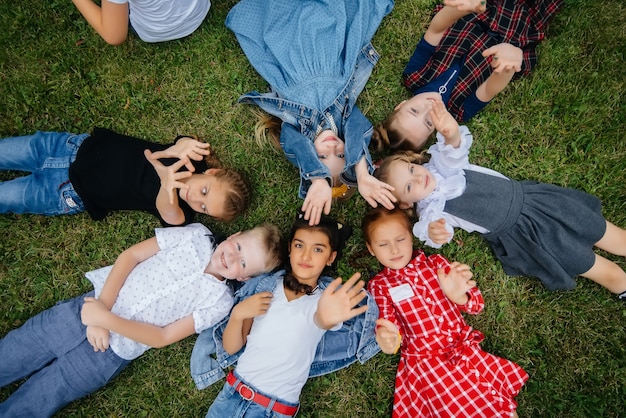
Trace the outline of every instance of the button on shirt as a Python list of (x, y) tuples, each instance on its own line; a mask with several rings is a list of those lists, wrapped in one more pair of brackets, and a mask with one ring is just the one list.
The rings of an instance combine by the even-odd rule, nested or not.
[[(165, 326), (190, 315), (193, 315), (195, 331), (198, 333), (212, 326), (227, 315), (233, 304), (233, 296), (225, 281), (221, 281), (204, 271), (210, 260), (214, 250), (212, 233), (203, 225), (197, 223), (181, 227), (158, 228), (155, 233), (160, 250), (156, 254), (140, 263), (132, 270), (122, 287), (111, 311), (122, 318), (149, 323), (159, 326)], [(110, 345), (114, 352), (122, 358), (130, 360), (138, 357), (150, 347), (115, 333), (111, 332)], [(86, 276), (94, 285), (96, 297), (100, 295), (112, 265), (87, 273)]]

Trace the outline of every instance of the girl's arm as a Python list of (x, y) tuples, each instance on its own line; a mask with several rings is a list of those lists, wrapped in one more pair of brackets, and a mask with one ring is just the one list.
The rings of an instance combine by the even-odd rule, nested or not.
[(105, 282), (101, 292), (98, 298), (103, 304), (106, 309), (110, 310), (114, 304), (121, 289), (130, 273), (138, 264), (157, 253), (160, 250), (156, 237), (153, 237), (134, 245), (122, 252), (116, 260)]
[(270, 292), (260, 292), (244, 300), (236, 305), (233, 309), (222, 336), (222, 343), (225, 351), (231, 355), (236, 353), (246, 344), (247, 338), (253, 323), (253, 318), (266, 313), (270, 305), (273, 294)]
[(195, 333), (195, 327), (192, 314), (163, 327), (158, 326), (143, 322), (125, 319), (109, 311), (103, 303), (97, 299), (93, 298), (86, 298), (81, 313), (81, 318), (84, 325), (91, 326), (95, 326), (104, 328), (151, 347), (160, 348), (181, 340)]
[(150, 158), (147, 153), (146, 156), (149, 161), (156, 160), (163, 158), (176, 158), (180, 160), (186, 160), (185, 167), (192, 172), (196, 170), (191, 160), (200, 161), (204, 158), (212, 153), (210, 144), (206, 142), (202, 142), (190, 137), (181, 137), (171, 146), (163, 150), (150, 153)]
[(315, 178), (311, 180), (311, 184), (306, 195), (301, 209), (304, 214), (304, 219), (309, 221), (309, 225), (313, 226), (320, 223), (322, 212), (327, 215), (330, 213), (332, 201), (332, 189), (326, 178)]
[(106, 0), (102, 0), (100, 7), (91, 0), (72, 0), (76, 7), (87, 21), (94, 29), (108, 44), (115, 45), (119, 45), (126, 40), (128, 32), (128, 26), (129, 12), (128, 3), (122, 4), (118, 4), (112, 3)]
[(491, 100), (506, 87), (513, 77), (515, 73), (522, 70), (523, 51), (517, 47), (507, 43), (501, 43), (485, 50), (481, 53), (485, 57), (491, 57), (491, 64), (493, 71), (486, 81), (477, 88), (476, 93), (476, 97), (483, 102), (488, 102)]
[(473, 12), (480, 13), (486, 11), (485, 1), (479, 0), (444, 0), (445, 6), (434, 16), (423, 38), (431, 45), (438, 45), (447, 29), (455, 23), (459, 19)]
[(392, 191), (395, 190), (393, 187), (377, 179), (369, 173), (366, 158), (362, 157), (356, 165), (355, 169), (357, 180), (357, 184), (359, 192), (372, 207), (377, 207), (379, 203), (390, 210), (394, 208), (394, 204), (397, 200), (395, 196), (393, 196)]
[(185, 219), (185, 215), (178, 203), (177, 189), (187, 190), (188, 186), (179, 180), (191, 177), (193, 170), (179, 172), (178, 170), (189, 163), (188, 158), (182, 159), (169, 166), (164, 166), (150, 150), (145, 150), (144, 155), (154, 168), (161, 181), (160, 188), (155, 202), (157, 210), (162, 219), (169, 225), (180, 225), (184, 223)]
[(453, 116), (449, 113), (440, 97), (436, 99), (428, 99), (433, 102), (433, 106), (430, 112), (431, 117), (436, 130), (444, 137), (446, 145), (450, 145), (454, 148), (458, 148), (461, 143), (461, 135), (459, 126)]
[(401, 345), (402, 339), (398, 327), (392, 322), (383, 318), (379, 318), (376, 322), (376, 340), (382, 351), (387, 354), (396, 354)]

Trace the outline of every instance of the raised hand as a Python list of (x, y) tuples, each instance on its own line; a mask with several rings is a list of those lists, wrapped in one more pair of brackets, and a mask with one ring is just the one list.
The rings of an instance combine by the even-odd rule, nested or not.
[(431, 100), (433, 104), (430, 114), (431, 118), (436, 130), (443, 135), (447, 142), (454, 146), (458, 146), (460, 142), (460, 133), (459, 126), (453, 116), (449, 113), (444, 104), (440, 96)]
[(340, 323), (363, 313), (368, 309), (367, 305), (356, 308), (354, 307), (368, 295), (364, 289), (364, 282), (360, 280), (361, 274), (356, 272), (351, 278), (342, 285), (342, 279), (338, 278), (332, 281), (329, 286), (325, 289), (320, 298), (315, 316), (315, 321), (318, 326), (323, 329), (329, 329)]
[(481, 53), (485, 57), (491, 57), (490, 65), (495, 73), (519, 72), (521, 69), (523, 58), (523, 52), (520, 48), (507, 43), (501, 43), (492, 47), (486, 49)]
[(459, 305), (464, 305), (468, 300), (467, 292), (476, 286), (476, 282), (472, 280), (473, 275), (469, 266), (455, 261), (452, 263), (445, 269), (438, 269), (438, 278), (440, 286), (444, 294), (453, 302)]
[(332, 200), (332, 190), (325, 178), (317, 178), (312, 180), (312, 183), (308, 190), (301, 210), (304, 212), (304, 219), (309, 221), (309, 225), (312, 226), (319, 224), (323, 212), (327, 216), (330, 212)]
[(173, 206), (175, 203), (176, 189), (188, 189), (188, 186), (179, 180), (191, 177), (193, 171), (193, 165), (191, 166), (192, 170), (188, 171), (178, 172), (178, 170), (189, 163), (189, 161), (186, 157), (169, 166), (164, 165), (154, 156), (158, 153), (153, 153), (149, 150), (145, 150), (144, 153), (147, 159), (154, 168), (161, 181), (161, 188), (167, 191), (169, 202)]
[(394, 203), (398, 200), (393, 196), (392, 192), (395, 188), (377, 179), (373, 175), (367, 174), (357, 178), (358, 191), (372, 207), (377, 207), (379, 203), (389, 210), (394, 209)]
[(164, 150), (153, 152), (152, 155), (154, 159), (167, 158), (177, 158), (181, 160), (187, 159), (185, 165), (189, 171), (194, 171), (193, 165), (190, 160), (200, 161), (201, 160), (212, 153), (211, 145), (208, 143), (199, 141), (190, 137), (182, 137), (175, 144)]

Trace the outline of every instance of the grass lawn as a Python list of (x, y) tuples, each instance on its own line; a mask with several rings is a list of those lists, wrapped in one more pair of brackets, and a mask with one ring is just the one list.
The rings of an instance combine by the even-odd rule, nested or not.
[[(226, 234), (270, 220), (286, 231), (300, 202), (297, 198), (298, 173), (278, 151), (259, 147), (253, 140), (254, 119), (248, 107), (235, 104), (239, 95), (254, 89), (265, 91), (266, 85), (250, 66), (232, 34), (222, 24), (234, 0), (216, 1), (202, 27), (187, 39), (160, 44), (145, 44), (134, 36), (121, 47), (107, 46), (68, 1), (0, 1), (0, 136), (13, 136), (38, 130), (88, 132), (97, 125), (166, 144), (179, 134), (196, 133), (211, 142), (226, 164), (245, 170), (253, 181), (255, 194), (250, 212), (228, 226), (203, 219), (211, 229)], [(539, 64), (531, 76), (514, 84), (468, 125), (476, 138), (471, 160), (519, 179), (533, 179), (587, 191), (601, 198), (607, 220), (626, 228), (626, 108), (624, 62), (626, 51), (626, 2), (597, 0), (567, 0), (567, 6), (553, 23), (540, 50)], [(480, 237), (458, 232), (453, 243), (441, 251), (447, 258), (470, 264), (487, 303), (483, 314), (467, 320), (486, 335), (484, 349), (515, 361), (526, 369), (531, 377), (519, 396), (519, 417), (623, 417), (626, 413), (626, 307), (604, 289), (582, 278), (572, 292), (548, 293), (535, 278), (508, 278)], [(0, 336), (23, 323), (31, 316), (61, 300), (91, 290), (83, 273), (112, 263), (123, 249), (152, 235), (158, 221), (145, 213), (116, 213), (97, 223), (85, 215), (58, 217), (0, 214)], [(58, 416), (83, 417), (203, 417), (222, 384), (196, 391), (188, 371), (194, 337), (166, 348), (147, 352), (106, 388), (67, 407)], [(303, 390), (301, 417), (390, 417), (397, 356), (379, 355), (364, 365), (357, 364), (339, 372), (309, 381)], [(399, 82), (402, 69), (429, 21), (432, 2), (428, 0), (399, 0), (372, 40), (382, 56), (357, 104), (374, 123), (383, 119), (399, 101), (409, 96)], [(340, 263), (339, 273), (345, 277), (357, 270), (368, 276), (380, 267), (366, 251), (358, 226), (368, 204), (356, 195), (349, 202), (333, 206), (333, 215), (357, 228)], [(6, 399), (18, 385), (0, 389), (0, 400)], [(611, 257), (626, 269), (624, 257)], [(0, 173), (0, 180), (10, 179), (11, 173)]]

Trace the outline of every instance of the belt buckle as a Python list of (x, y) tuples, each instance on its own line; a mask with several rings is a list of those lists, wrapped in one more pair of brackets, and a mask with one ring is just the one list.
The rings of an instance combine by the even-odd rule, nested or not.
[[(255, 395), (255, 391), (249, 386), (243, 383), (241, 383), (239, 387), (238, 386), (237, 391), (243, 399), (247, 401), (251, 401), (254, 399)], [(249, 391), (249, 396), (244, 395), (243, 390), (245, 390)]]

